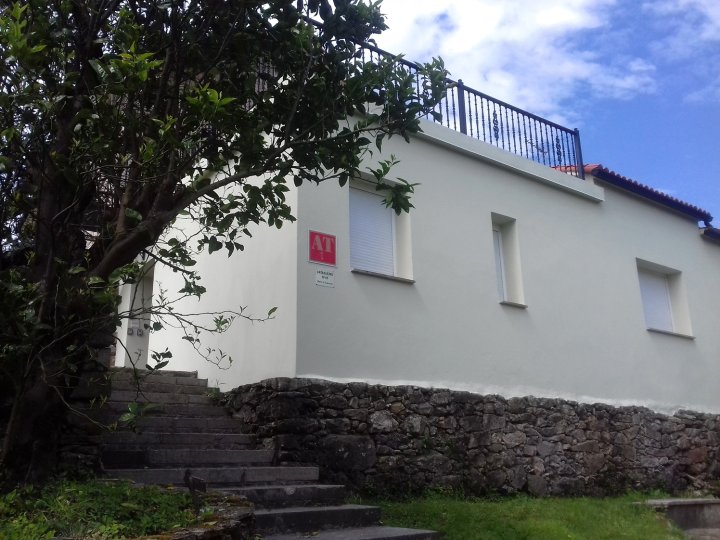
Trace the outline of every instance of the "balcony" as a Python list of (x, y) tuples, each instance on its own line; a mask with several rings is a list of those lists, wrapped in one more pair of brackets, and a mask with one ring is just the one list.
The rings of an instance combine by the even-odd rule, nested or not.
[[(425, 118), (474, 138), (535, 162), (567, 173), (583, 179), (584, 174), (579, 133), (577, 129), (570, 129), (504, 102), (465, 85), (461, 80), (455, 81), (447, 78), (448, 88), (447, 95), (436, 108), (437, 117), (428, 114)], [(363, 61), (376, 61), (380, 59), (392, 59), (413, 74), (417, 88), (422, 88), (422, 81), (417, 64), (396, 56), (370, 44), (359, 44), (358, 53)]]

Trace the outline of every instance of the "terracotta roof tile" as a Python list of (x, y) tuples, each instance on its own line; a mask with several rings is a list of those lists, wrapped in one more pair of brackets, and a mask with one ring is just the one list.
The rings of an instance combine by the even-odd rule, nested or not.
[(635, 181), (619, 174), (599, 164), (586, 164), (584, 167), (584, 172), (593, 176), (601, 181), (622, 189), (626, 190), (691, 217), (698, 221), (702, 221), (708, 226), (712, 220), (712, 215), (707, 211), (698, 207), (664, 193), (644, 184)]

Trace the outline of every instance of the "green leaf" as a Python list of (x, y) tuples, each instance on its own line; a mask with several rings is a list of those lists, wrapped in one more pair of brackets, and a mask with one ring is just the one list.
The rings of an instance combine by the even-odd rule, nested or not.
[(138, 223), (142, 221), (143, 220), (143, 216), (137, 211), (133, 209), (129, 208), (125, 208), (125, 210), (124, 214), (131, 222)]
[(121, 415), (118, 420), (121, 423), (129, 423), (135, 420), (136, 416), (134, 413), (128, 412)]

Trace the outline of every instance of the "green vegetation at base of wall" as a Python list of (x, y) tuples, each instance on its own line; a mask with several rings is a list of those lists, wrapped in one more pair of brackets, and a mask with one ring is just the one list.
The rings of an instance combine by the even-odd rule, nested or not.
[(650, 495), (633, 494), (614, 498), (534, 498), (525, 496), (491, 499), (484, 498), (468, 499), (450, 495), (433, 493), (424, 497), (402, 501), (371, 501), (382, 506), (384, 525), (401, 526), (437, 530), (443, 533), (445, 540), (554, 540), (562, 539), (577, 540), (665, 540), (686, 538), (682, 532), (650, 508), (632, 504), (637, 501), (659, 497), (657, 493)]
[(57, 482), (42, 488), (24, 488), (13, 491), (0, 497), (0, 538), (7, 540), (51, 540), (56, 537), (102, 540), (133, 537), (166, 531), (196, 522), (192, 512), (190, 498), (187, 494), (151, 486), (137, 488), (126, 482), (106, 482), (94, 480), (86, 482)]

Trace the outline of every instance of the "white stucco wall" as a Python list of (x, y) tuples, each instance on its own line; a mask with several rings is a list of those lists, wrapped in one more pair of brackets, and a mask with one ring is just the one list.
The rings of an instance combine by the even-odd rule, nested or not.
[(120, 286), (118, 292), (121, 299), (118, 311), (121, 316), (121, 323), (115, 332), (118, 339), (115, 349), (114, 365), (119, 366), (133, 366), (144, 367), (148, 358), (150, 318), (149, 314), (152, 303), (153, 287), (153, 264), (146, 264), (142, 275), (138, 282), (133, 284), (127, 283)]
[[(662, 411), (679, 407), (720, 411), (720, 313), (719, 247), (701, 239), (696, 223), (628, 194), (609, 188), (604, 189), (503, 152), (441, 127), (426, 125), (427, 135), (408, 144), (392, 138), (383, 149), (402, 159), (393, 174), (418, 183), (411, 213), (413, 285), (350, 272), (349, 262), (348, 191), (331, 184), (299, 190), (297, 375), (439, 386), (512, 395), (556, 396), (585, 401), (643, 404)], [(637, 258), (679, 270), (687, 297), (694, 339), (649, 332), (645, 327), (637, 270)], [(493, 213), (515, 219), (526, 309), (498, 304), (491, 227)], [(337, 235), (338, 262), (334, 289), (315, 285), (316, 265), (307, 262), (307, 236), (309, 228)]]
[[(150, 350), (172, 349), (174, 358), (169, 368), (195, 370), (223, 389), (273, 376), (318, 376), (323, 378), (445, 387), (512, 396), (531, 395), (621, 404), (639, 404), (663, 411), (684, 408), (720, 412), (720, 279), (720, 246), (702, 239), (693, 221), (621, 190), (574, 178), (515, 156), (436, 125), (425, 124), (426, 133), (407, 144), (398, 137), (385, 142), (384, 155), (394, 154), (401, 160), (393, 174), (419, 184), (412, 200), (415, 206), (403, 227), (413, 284), (351, 272), (349, 248), (349, 190), (331, 182), (318, 186), (306, 185), (288, 194), (299, 221), (280, 230), (256, 227), (243, 252), (228, 258), (223, 252), (200, 258), (197, 266), (209, 291), (201, 299), (184, 301), (183, 311), (210, 312), (247, 306), (248, 313), (260, 315), (277, 305), (276, 319), (255, 325), (239, 319), (227, 334), (206, 338), (202, 346), (222, 349), (235, 359), (231, 367), (224, 371), (200, 360), (178, 331), (166, 330), (150, 336)], [(638, 277), (638, 259), (679, 271), (693, 339), (646, 330)], [(499, 304), (491, 227), (507, 225), (509, 218), (517, 244), (513, 256), (521, 272), (513, 290), (527, 308)], [(308, 262), (308, 232), (312, 230), (337, 236), (337, 268)], [(175, 292), (182, 284), (179, 275), (156, 266), (155, 285)], [(333, 272), (334, 288), (316, 285), (318, 269)]]
[[(255, 381), (274, 376), (295, 376), (296, 316), (297, 303), (295, 262), (297, 255), (297, 226), (286, 222), (280, 230), (263, 224), (249, 228), (253, 236), (240, 240), (246, 248), (228, 257), (225, 250), (199, 257), (195, 267), (202, 277), (202, 284), (208, 290), (199, 300), (195, 297), (185, 299), (175, 306), (176, 311), (187, 313), (213, 313), (225, 310), (238, 311), (244, 306), (246, 315), (263, 318), (272, 307), (278, 307), (273, 319), (254, 323), (238, 317), (227, 332), (220, 334), (203, 334), (201, 350), (205, 351), (208, 347), (222, 351), (232, 358), (232, 363), (224, 361), (218, 366), (201, 358), (188, 342), (182, 340), (183, 333), (177, 328), (166, 328), (150, 335), (150, 350), (163, 350), (168, 346), (174, 355), (166, 369), (198, 371), (200, 378), (208, 378), (210, 385), (226, 391), (244, 382)], [(182, 276), (159, 264), (155, 268), (156, 295), (160, 287), (173, 294), (183, 286)], [(297, 204), (295, 190), (287, 194), (287, 201), (294, 209)], [(209, 323), (213, 315), (198, 317)]]

